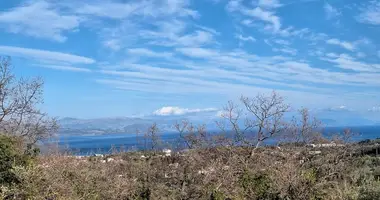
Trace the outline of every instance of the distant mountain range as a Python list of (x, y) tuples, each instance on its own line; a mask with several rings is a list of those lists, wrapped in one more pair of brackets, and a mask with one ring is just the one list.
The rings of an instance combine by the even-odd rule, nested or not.
[(94, 134), (117, 133), (136, 133), (137, 130), (142, 131), (146, 131), (153, 123), (157, 123), (159, 130), (165, 132), (174, 131), (174, 125), (177, 121), (184, 120), (180, 118), (176, 120), (169, 118), (143, 118), (119, 117), (117, 118), (109, 118), (87, 119), (67, 118), (63, 118), (58, 121), (60, 125), (60, 134), (73, 134), (77, 135), (88, 134)]
[[(176, 122), (180, 122), (183, 120), (187, 120), (195, 124), (204, 124), (208, 130), (214, 131), (219, 130), (215, 122), (218, 118), (214, 115), (202, 116), (197, 115), (175, 116), (153, 116), (139, 117), (124, 117), (106, 118), (88, 119), (66, 118), (59, 119), (60, 127), (60, 134), (81, 135), (92, 134), (129, 133), (134, 134), (137, 130), (144, 132), (154, 123), (156, 123), (161, 132), (176, 132), (174, 126)], [(313, 114), (322, 122), (323, 126), (334, 127), (376, 125), (380, 125), (380, 121), (370, 120), (364, 117), (348, 112), (321, 111)], [(284, 117), (287, 119), (291, 119), (291, 115)], [(244, 120), (241, 120), (241, 125), (244, 126)]]

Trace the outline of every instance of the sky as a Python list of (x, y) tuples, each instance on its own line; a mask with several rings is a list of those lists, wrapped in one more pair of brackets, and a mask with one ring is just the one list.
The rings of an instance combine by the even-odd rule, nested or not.
[(2, 0), (0, 6), (0, 55), (11, 55), (16, 75), (20, 77), (41, 76), (45, 81), (43, 109), (53, 116), (89, 118), (121, 116), (139, 116), (152, 114), (161, 116), (217, 112), (230, 100), (237, 101), (241, 95), (250, 96), (275, 90), (293, 107), (306, 107), (316, 110), (341, 111), (359, 114), (373, 120), (380, 119), (380, 0), (334, 0), (135, 0), (61, 0)]

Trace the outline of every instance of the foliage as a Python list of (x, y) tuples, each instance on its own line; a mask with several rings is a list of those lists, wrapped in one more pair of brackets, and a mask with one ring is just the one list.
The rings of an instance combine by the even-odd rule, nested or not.
[(27, 166), (31, 164), (32, 160), (35, 155), (29, 153), (25, 153), (23, 149), (23, 142), (21, 138), (15, 137), (11, 137), (3, 135), (0, 135), (0, 185), (10, 185), (20, 183), (20, 181), (13, 169), (18, 166)]

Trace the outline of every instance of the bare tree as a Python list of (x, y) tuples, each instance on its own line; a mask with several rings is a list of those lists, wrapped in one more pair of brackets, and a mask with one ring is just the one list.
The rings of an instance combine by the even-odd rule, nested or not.
[[(227, 120), (230, 125), (233, 132), (233, 141), (235, 145), (239, 145), (243, 143), (246, 143), (245, 138), (245, 134), (248, 129), (252, 128), (250, 123), (245, 123), (245, 127), (243, 128), (240, 127), (239, 122), (240, 122), (243, 111), (239, 106), (231, 101), (229, 101), (227, 105), (223, 107), (223, 112), (221, 113), (221, 117), (226, 120)], [(225, 124), (222, 122), (218, 122), (217, 120), (217, 126), (224, 132), (226, 132), (225, 128)]]
[(288, 105), (284, 103), (284, 99), (280, 96), (274, 91), (270, 95), (266, 96), (262, 94), (259, 94), (252, 98), (242, 96), (241, 100), (247, 111), (251, 114), (253, 118), (249, 119), (249, 117), (246, 122), (246, 126), (257, 129), (256, 139), (256, 143), (255, 148), (257, 148), (266, 140), (280, 133), (285, 130), (286, 125), (283, 121), (283, 117), (284, 113), (288, 111), (289, 107)]
[(309, 144), (307, 143), (313, 142), (317, 140), (321, 137), (319, 131), (321, 124), (321, 122), (314, 117), (311, 117), (310, 114), (309, 110), (307, 108), (303, 108), (298, 111), (298, 112), (300, 116), (300, 119), (294, 118), (293, 119), (289, 127), (289, 129), (287, 132), (291, 135), (287, 135), (287, 139), (294, 141), (297, 143)]
[(148, 129), (144, 136), (145, 138), (145, 148), (147, 148), (147, 140), (150, 140), (151, 144), (151, 148), (149, 148), (153, 151), (157, 151), (160, 146), (162, 143), (161, 139), (158, 134), (159, 134), (159, 129), (156, 123), (153, 123)]
[(185, 134), (188, 132), (186, 131), (189, 125), (189, 122), (186, 120), (184, 120), (180, 123), (177, 122), (174, 126), (179, 133), (179, 134), (181, 140), (179, 141), (180, 145), (183, 141), (185, 143), (186, 147), (190, 149), (192, 148), (191, 144), (187, 139)]
[(203, 125), (196, 126), (189, 122), (185, 120), (186, 121), (182, 121), (182, 123), (176, 123), (175, 126), (176, 130), (178, 131), (181, 139), (180, 143), (184, 142), (186, 146), (186, 148), (190, 149), (197, 148), (201, 148), (209, 145), (209, 139), (207, 134), (206, 127), (207, 126)]
[(12, 72), (11, 58), (7, 57), (0, 57), (0, 132), (4, 134), (11, 135), (21, 136), (26, 139), (27, 144), (32, 145), (41, 139), (48, 138), (56, 132), (58, 128), (57, 121), (53, 118), (49, 118), (47, 114), (41, 111), (39, 107), (43, 102), (43, 82), (41, 78), (23, 79), (17, 79)]
[(344, 144), (346, 145), (353, 141), (353, 137), (357, 136), (359, 134), (354, 132), (349, 128), (345, 128), (342, 132), (337, 133), (332, 136), (332, 141), (338, 143)]

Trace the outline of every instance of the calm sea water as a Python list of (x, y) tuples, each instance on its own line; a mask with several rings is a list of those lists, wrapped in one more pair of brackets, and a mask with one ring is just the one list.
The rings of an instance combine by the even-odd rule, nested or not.
[[(59, 146), (62, 150), (66, 150), (78, 155), (89, 155), (95, 153), (110, 153), (115, 150), (118, 151), (127, 151), (139, 149), (143, 149), (145, 147), (144, 138), (141, 136), (138, 137), (134, 134), (119, 134), (89, 135), (85, 136), (73, 135), (74, 136), (63, 135), (58, 138), (58, 142)], [(375, 139), (380, 137), (380, 126), (364, 126), (362, 127), (351, 127), (352, 131), (357, 134), (353, 139), (354, 141), (358, 141), (366, 139)], [(160, 136), (164, 144), (169, 147), (175, 144), (178, 144), (179, 139), (179, 135), (176, 133), (168, 133), (160, 135)], [(344, 128), (340, 127), (329, 127), (324, 130), (325, 134), (342, 132)], [(46, 142), (41, 146), (45, 146), (50, 142)], [(147, 145), (149, 147), (149, 140)]]

